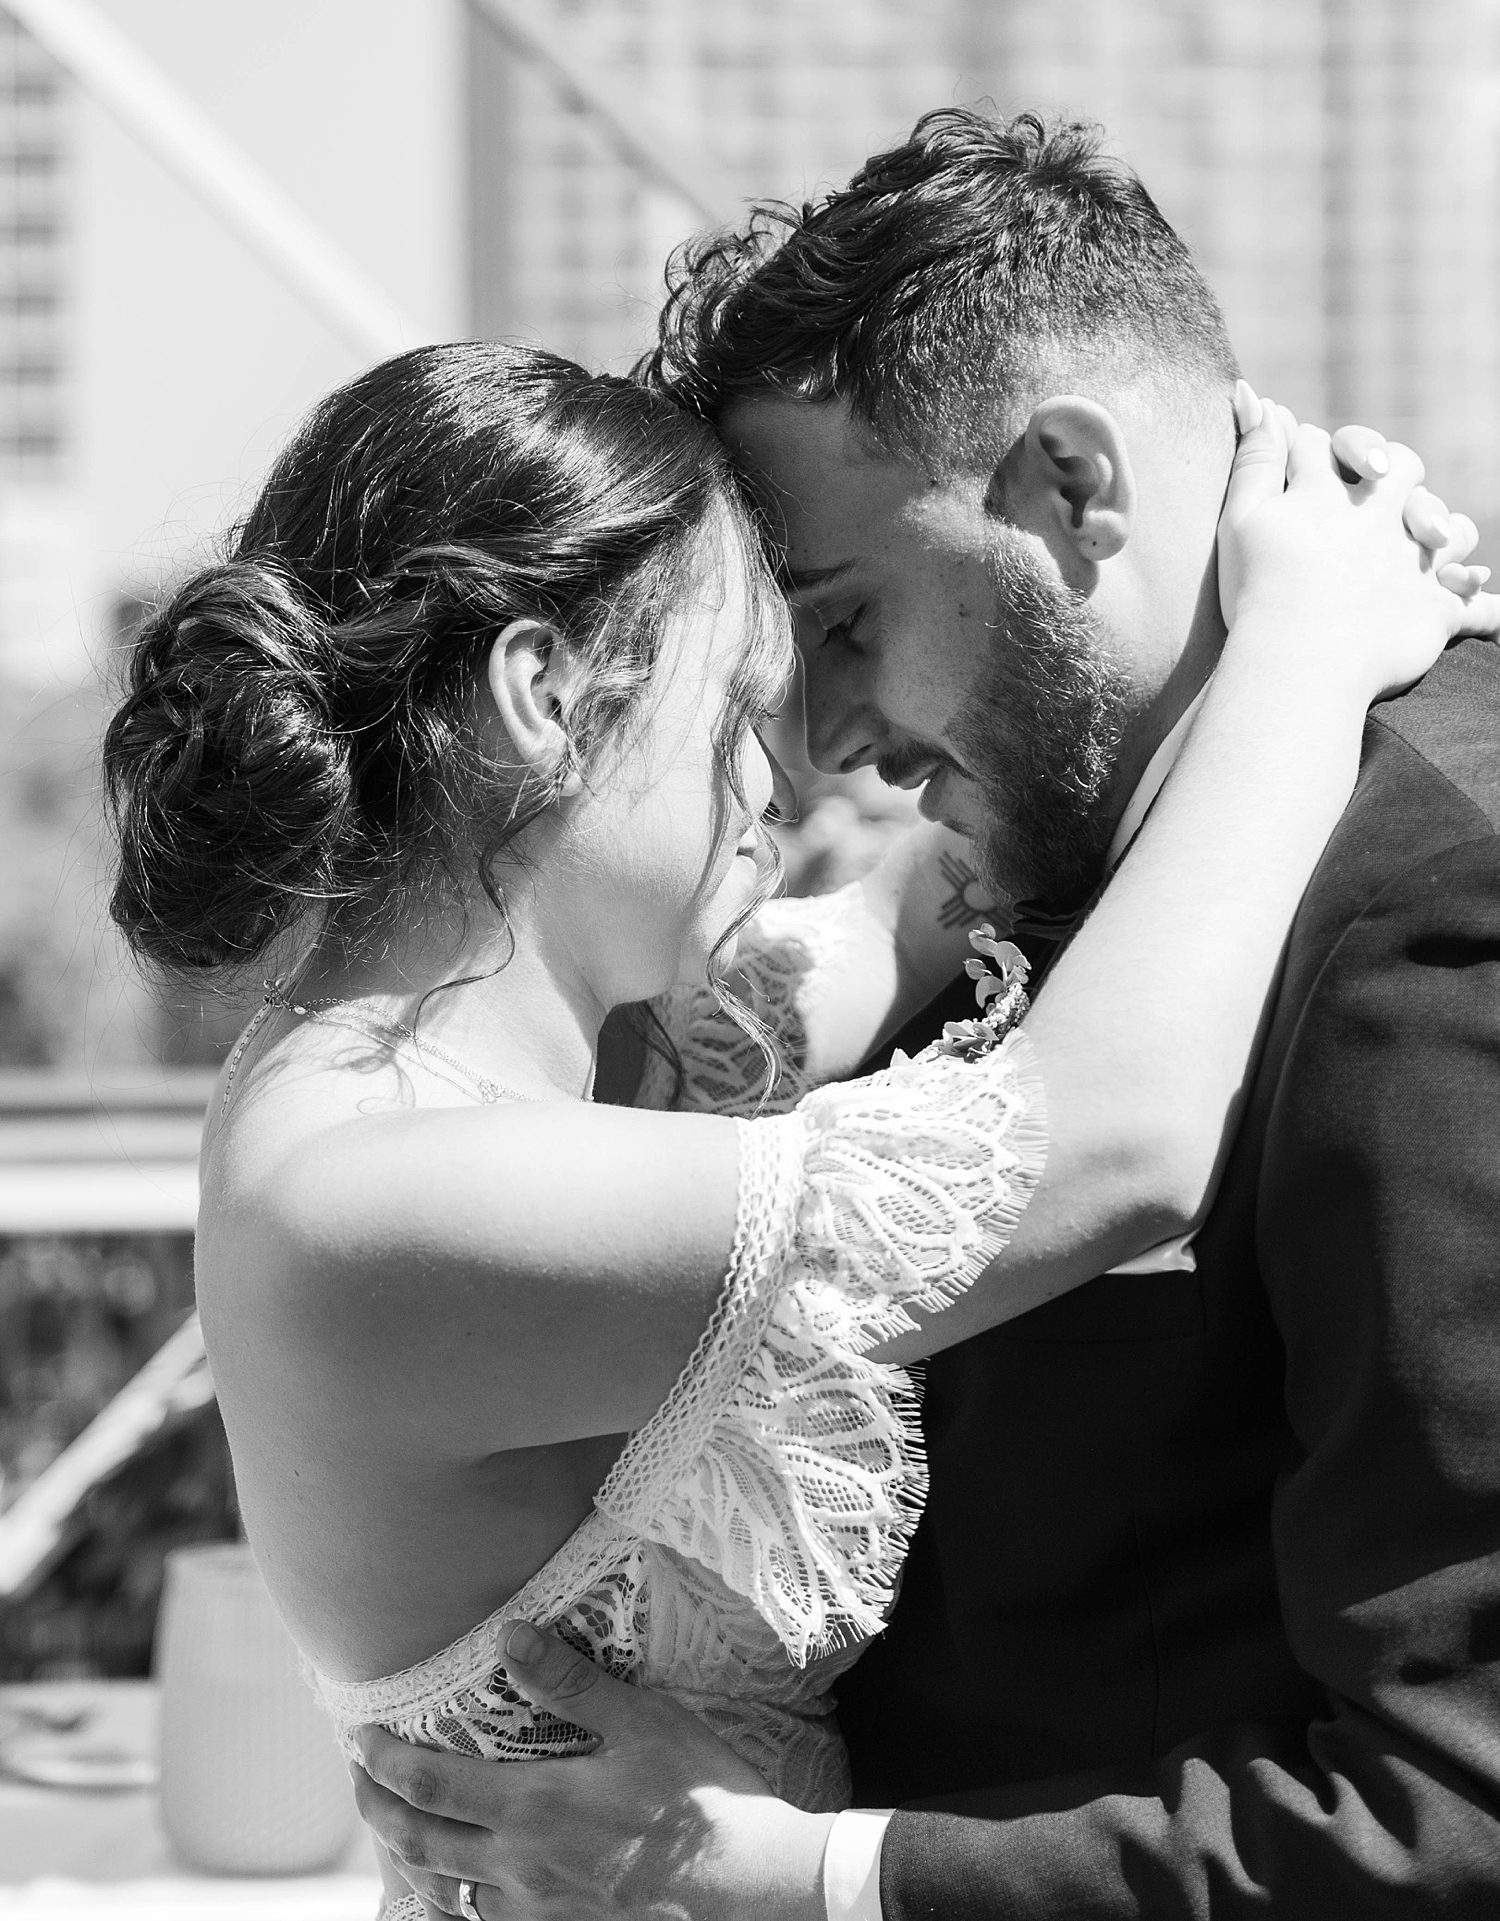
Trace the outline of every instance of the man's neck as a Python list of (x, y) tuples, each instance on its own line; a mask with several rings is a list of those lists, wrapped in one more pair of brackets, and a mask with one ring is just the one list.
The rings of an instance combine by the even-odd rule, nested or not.
[[(1182, 648), (1158, 687), (1125, 731), (1117, 760), (1113, 793), (1115, 804), (1114, 834), (1117, 842), (1154, 760), (1203, 692), (1223, 650), (1226, 634), (1218, 597), (1216, 554), (1211, 553), (1205, 567), (1192, 617)], [(1112, 843), (1110, 864), (1117, 857)], [(1171, 765), (1168, 758), (1162, 777)]]
[(1156, 750), (1131, 794), (1118, 821), (1105, 858), (1105, 873), (1107, 879), (1123, 859), (1138, 834), (1178, 758), (1207, 690), (1206, 684), (1191, 700)]

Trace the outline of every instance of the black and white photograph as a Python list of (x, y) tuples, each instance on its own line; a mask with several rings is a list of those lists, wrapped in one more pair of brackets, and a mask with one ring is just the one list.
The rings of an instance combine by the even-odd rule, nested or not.
[(0, 0), (0, 1921), (1494, 1921), (1500, 1914), (1500, 580), (1500, 0)]

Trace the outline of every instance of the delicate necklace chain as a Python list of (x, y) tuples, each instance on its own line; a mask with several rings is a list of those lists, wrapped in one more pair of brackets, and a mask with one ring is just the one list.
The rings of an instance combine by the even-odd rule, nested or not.
[(280, 982), (266, 982), (267, 991), (260, 1009), (249, 1023), (231, 1055), (226, 1072), (222, 1112), (227, 1103), (242, 1056), (272, 1011), (288, 1012), (321, 1025), (345, 1027), (385, 1044), (394, 1051), (402, 1043), (415, 1049), (419, 1058), (426, 1055), (446, 1063), (476, 1089), (483, 1104), (496, 1104), (506, 1101), (526, 1102), (535, 1099), (496, 1082), (437, 1045), (420, 1037), (413, 1028), (394, 1021), (385, 1021), (365, 1013), (351, 1002), (329, 999), (294, 1001), (280, 991)]

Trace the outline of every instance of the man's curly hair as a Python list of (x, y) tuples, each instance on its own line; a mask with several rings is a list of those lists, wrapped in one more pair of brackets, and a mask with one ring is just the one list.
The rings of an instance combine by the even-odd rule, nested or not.
[(759, 205), (742, 229), (701, 237), (680, 249), (669, 265), (657, 347), (636, 368), (636, 377), (711, 420), (736, 397), (772, 392), (808, 400), (843, 399), (884, 449), (948, 473), (994, 455), (998, 433), (1008, 441), (1044, 382), (1152, 378), (1165, 389), (1200, 399), (1229, 393), (1238, 371), (1220, 309), (1182, 242), (1131, 169), (1104, 153), (1098, 128), (1023, 113), (1006, 121), (969, 107), (927, 113), (903, 144), (868, 161), (845, 188), (808, 203)]

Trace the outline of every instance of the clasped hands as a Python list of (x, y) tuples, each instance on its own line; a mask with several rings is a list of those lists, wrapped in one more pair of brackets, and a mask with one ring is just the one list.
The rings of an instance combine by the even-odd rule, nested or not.
[[(1414, 450), (1361, 425), (1344, 425), (1331, 434), (1302, 422), (1275, 401), (1258, 397), (1243, 379), (1236, 389), (1235, 413), (1241, 439), (1241, 456), (1254, 444), (1260, 458), (1276, 463), (1282, 481), (1289, 459), (1324, 460), (1347, 485), (1356, 499), (1378, 487), (1390, 486), (1406, 488), (1402, 519), (1409, 536), (1424, 551), (1424, 569), (1434, 573), (1439, 583), (1467, 605), (1459, 631), (1490, 638), (1500, 636), (1500, 602), (1481, 592), (1490, 578), (1490, 569), (1466, 564), (1478, 543), (1478, 530), (1469, 516), (1451, 512), (1442, 499), (1425, 486), (1425, 466)], [(1240, 582), (1232, 571), (1226, 574), (1221, 550), (1220, 593), (1227, 619), (1233, 616)], [(1262, 426), (1277, 428), (1275, 433), (1260, 433)]]

